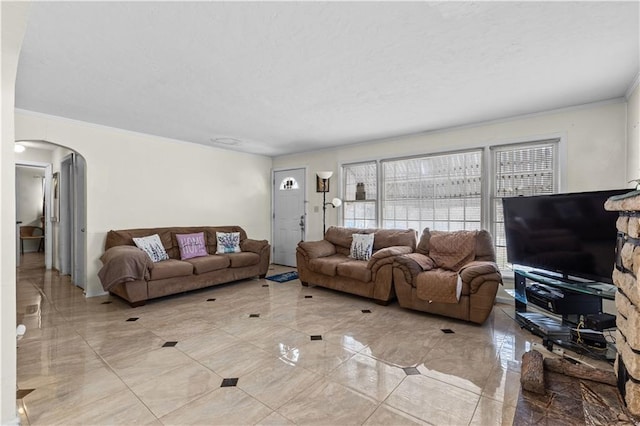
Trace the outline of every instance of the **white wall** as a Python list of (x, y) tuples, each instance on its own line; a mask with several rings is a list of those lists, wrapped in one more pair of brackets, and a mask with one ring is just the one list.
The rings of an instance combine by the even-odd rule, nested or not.
[[(566, 142), (565, 150), (564, 181), (561, 185), (563, 191), (576, 191), (621, 188), (628, 187), (626, 168), (627, 159), (626, 116), (626, 102), (621, 99), (614, 101), (500, 121), (429, 133), (400, 137), (308, 153), (281, 156), (274, 158), (273, 167), (277, 169), (295, 166), (308, 166), (307, 182), (315, 182), (315, 172), (321, 170), (334, 170), (334, 176), (331, 180), (331, 193), (327, 194), (328, 199), (339, 195), (339, 182), (337, 178), (341, 164), (367, 160), (390, 158), (515, 142), (534, 140), (550, 136), (562, 136)], [(322, 210), (316, 213), (313, 209), (322, 205), (321, 194), (315, 192), (314, 184), (307, 187), (309, 206), (308, 228), (307, 240), (316, 240), (322, 237)], [(338, 211), (330, 208), (327, 212), (327, 226), (338, 224)]]
[[(22, 222), (21, 226), (35, 226), (42, 227), (41, 217), (44, 215), (43, 208), (43, 200), (44, 194), (43, 190), (44, 172), (43, 168), (20, 166), (16, 166), (16, 220)], [(33, 252), (37, 251), (39, 244), (38, 240), (26, 241), (23, 242), (24, 252)]]
[(52, 150), (27, 147), (25, 151), (21, 153), (16, 153), (15, 158), (16, 162), (27, 161), (31, 162), (48, 163), (52, 163)]
[(1, 91), (0, 117), (1, 121), (0, 165), (0, 200), (2, 207), (0, 211), (0, 380), (0, 425), (19, 424), (19, 419), (16, 415), (16, 295), (15, 287), (16, 279), (16, 244), (15, 205), (14, 122), (15, 88), (17, 65), (22, 41), (26, 27), (27, 17), (30, 6), (28, 2), (0, 2), (1, 44), (1, 65), (0, 69)]
[[(270, 239), (270, 170), (273, 162), (270, 157), (246, 154), (182, 142), (17, 110), (16, 115), (16, 138), (21, 139), (40, 139), (73, 149), (85, 158), (87, 166), (87, 295), (92, 296), (103, 292), (96, 275), (101, 265), (99, 258), (103, 251), (107, 230), (114, 229), (190, 225), (241, 225), (252, 239)], [(54, 165), (60, 161), (54, 158)]]
[(629, 94), (627, 101), (627, 124), (628, 156), (627, 181), (640, 178), (640, 85), (637, 84), (640, 78), (640, 74), (636, 79), (635, 89)]

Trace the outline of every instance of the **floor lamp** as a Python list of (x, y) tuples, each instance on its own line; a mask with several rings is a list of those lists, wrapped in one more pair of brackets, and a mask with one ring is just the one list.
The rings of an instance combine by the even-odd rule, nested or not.
[(323, 237), (326, 232), (326, 213), (327, 205), (332, 205), (333, 208), (340, 206), (342, 202), (339, 198), (333, 198), (331, 202), (326, 202), (326, 194), (328, 191), (328, 182), (333, 173), (332, 171), (321, 171), (317, 172), (317, 176), (322, 180), (323, 204)]

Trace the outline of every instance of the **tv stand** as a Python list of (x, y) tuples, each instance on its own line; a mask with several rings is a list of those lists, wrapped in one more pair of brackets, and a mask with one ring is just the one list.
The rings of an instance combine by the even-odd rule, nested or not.
[[(576, 344), (571, 337), (572, 329), (577, 328), (584, 315), (602, 313), (602, 299), (614, 300), (616, 289), (614, 285), (595, 282), (583, 282), (565, 279), (548, 273), (536, 271), (525, 271), (515, 269), (515, 314), (517, 322), (524, 328), (541, 337), (546, 341), (601, 359), (611, 360), (615, 358), (616, 349), (611, 344), (607, 344), (605, 348), (600, 349)], [(543, 312), (527, 312), (528, 305), (533, 305)]]
[(553, 280), (561, 281), (568, 284), (580, 285), (583, 284), (601, 284), (595, 281), (589, 280), (579, 280), (571, 279), (568, 275), (564, 274), (561, 276), (547, 272), (543, 271), (536, 270), (527, 271), (528, 274), (533, 274)]

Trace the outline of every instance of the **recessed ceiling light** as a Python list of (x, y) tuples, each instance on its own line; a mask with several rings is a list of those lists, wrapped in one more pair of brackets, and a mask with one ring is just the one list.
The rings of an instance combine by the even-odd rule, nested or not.
[(238, 145), (242, 142), (239, 139), (227, 137), (221, 137), (217, 138), (212, 138), (210, 139), (212, 143), (221, 145), (232, 146)]
[(19, 144), (15, 144), (14, 147), (14, 151), (17, 153), (21, 153), (25, 151), (26, 149), (27, 148), (23, 145)]

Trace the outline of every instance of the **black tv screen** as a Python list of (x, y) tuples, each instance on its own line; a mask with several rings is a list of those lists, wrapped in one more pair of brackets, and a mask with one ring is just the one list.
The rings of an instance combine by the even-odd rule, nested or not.
[(561, 273), (566, 277), (575, 277), (607, 283), (612, 283), (612, 273), (615, 261), (615, 251), (617, 234), (616, 223), (618, 212), (609, 212), (604, 209), (604, 203), (609, 197), (632, 191), (628, 189), (534, 196), (526, 196), (503, 198), (504, 221), (507, 251), (507, 259), (509, 263)]

